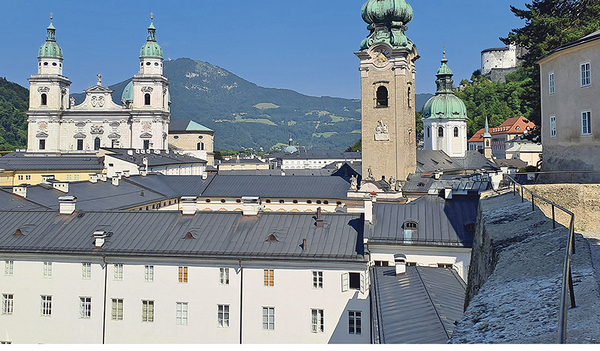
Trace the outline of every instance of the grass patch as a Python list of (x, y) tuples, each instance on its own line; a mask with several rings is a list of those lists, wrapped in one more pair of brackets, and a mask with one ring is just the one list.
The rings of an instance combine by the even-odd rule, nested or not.
[(261, 110), (274, 109), (281, 107), (277, 105), (272, 103), (260, 103), (255, 105), (254, 106), (254, 107)]
[(321, 138), (319, 137), (327, 138), (331, 137), (333, 135), (337, 134), (337, 132), (324, 132), (322, 133), (314, 133), (313, 132), (312, 137)]
[(331, 117), (332, 123), (336, 123), (344, 121), (344, 118), (337, 116), (333, 115), (329, 116)]
[(275, 126), (277, 125), (269, 119), (243, 119), (240, 117), (236, 116), (236, 121), (235, 119), (234, 123), (257, 123)]

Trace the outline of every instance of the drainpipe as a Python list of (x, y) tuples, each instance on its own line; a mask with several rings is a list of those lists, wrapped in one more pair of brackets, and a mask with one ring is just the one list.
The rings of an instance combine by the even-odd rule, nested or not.
[(106, 330), (106, 316), (107, 310), (106, 312), (107, 306), (106, 307), (107, 299), (107, 265), (106, 260), (104, 255), (101, 257), (103, 258), (104, 268), (104, 294), (103, 298), (104, 302), (103, 323), (102, 322), (103, 328), (102, 326), (103, 331), (102, 332), (102, 344), (105, 344)]
[(239, 316), (240, 314), (239, 329), (240, 329), (239, 342), (241, 344), (243, 343), (242, 334), (243, 336), (242, 325), (242, 321), (243, 301), (243, 273), (242, 260), (238, 259), (240, 271), (240, 309)]

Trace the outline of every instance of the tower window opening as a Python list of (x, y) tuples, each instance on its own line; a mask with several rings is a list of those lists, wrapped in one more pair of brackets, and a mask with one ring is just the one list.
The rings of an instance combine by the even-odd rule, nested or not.
[(77, 139), (77, 150), (81, 151), (82, 149), (83, 151), (83, 139)]
[(197, 150), (205, 150), (205, 146), (203, 142), (198, 142), (197, 145)]
[(459, 137), (459, 130), (456, 126), (454, 129), (454, 137)]
[(430, 127), (427, 127), (427, 138), (430, 138)]
[(151, 98), (149, 93), (146, 93), (145, 96), (145, 105), (150, 105), (151, 101)]
[(48, 62), (44, 62), (44, 66), (47, 66), (48, 64)]
[(152, 64), (150, 62), (146, 62), (146, 66), (147, 64), (148, 66)]
[(439, 127), (438, 130), (438, 137), (443, 137), (444, 135), (444, 131), (443, 127)]
[(376, 96), (377, 102), (377, 106), (380, 107), (387, 107), (388, 105), (388, 91), (386, 87), (382, 86), (381, 86), (377, 88)]
[(54, 62), (53, 61), (52, 66), (57, 66), (57, 64), (58, 63)]
[(46, 140), (44, 139), (40, 139), (39, 142), (39, 150), (45, 150)]
[(144, 140), (143, 143), (143, 148), (146, 150), (150, 149), (150, 141), (148, 140)]
[(94, 150), (99, 150), (100, 148), (101, 141), (99, 137), (96, 137), (94, 140)]
[(407, 98), (407, 104), (410, 109), (411, 107), (411, 89), (412, 88), (408, 87)]
[(46, 106), (47, 104), (47, 94), (43, 93), (42, 95), (41, 93), (41, 105)]

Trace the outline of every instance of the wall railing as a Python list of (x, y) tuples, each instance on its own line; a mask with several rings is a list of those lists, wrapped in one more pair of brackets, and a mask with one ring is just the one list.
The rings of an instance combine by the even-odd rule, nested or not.
[(556, 229), (556, 224), (555, 207), (570, 216), (569, 233), (565, 255), (560, 301), (560, 307), (558, 327), (558, 343), (562, 344), (566, 343), (568, 301), (570, 296), (570, 308), (576, 308), (571, 267), (571, 258), (574, 253), (575, 255), (574, 213), (551, 201), (536, 194), (519, 183), (513, 178), (507, 175), (509, 189), (512, 185), (514, 195), (520, 194), (523, 203), (526, 197), (531, 196), (532, 211), (535, 211), (535, 199), (551, 204), (552, 212), (552, 217), (553, 229)]

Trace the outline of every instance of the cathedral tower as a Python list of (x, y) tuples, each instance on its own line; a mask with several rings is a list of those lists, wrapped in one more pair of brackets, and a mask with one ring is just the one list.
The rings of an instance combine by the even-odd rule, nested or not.
[(361, 13), (363, 19), (368, 25), (369, 35), (361, 44), (361, 50), (356, 53), (360, 60), (361, 87), (362, 137), (362, 169), (363, 179), (371, 177), (375, 180), (386, 179), (405, 180), (409, 174), (416, 172), (415, 97), (415, 62), (418, 58), (416, 46), (405, 36), (406, 26), (413, 18), (413, 11), (410, 5), (403, 0), (369, 0), (363, 5)]
[(62, 75), (63, 69), (63, 55), (62, 50), (56, 41), (56, 34), (51, 17), (51, 22), (47, 29), (46, 40), (39, 50), (38, 55), (38, 73), (31, 76), (28, 80), (30, 84), (28, 119), (28, 151), (41, 151), (58, 148), (58, 139), (48, 139), (49, 134), (59, 134), (59, 121), (65, 109), (69, 108), (69, 89), (71, 82)]
[(423, 109), (424, 150), (441, 150), (451, 157), (464, 157), (467, 147), (467, 111), (464, 102), (454, 94), (453, 79), (452, 81), (453, 74), (447, 64), (445, 53), (436, 75), (437, 79), (436, 81), (437, 89), (435, 96), (428, 100)]

